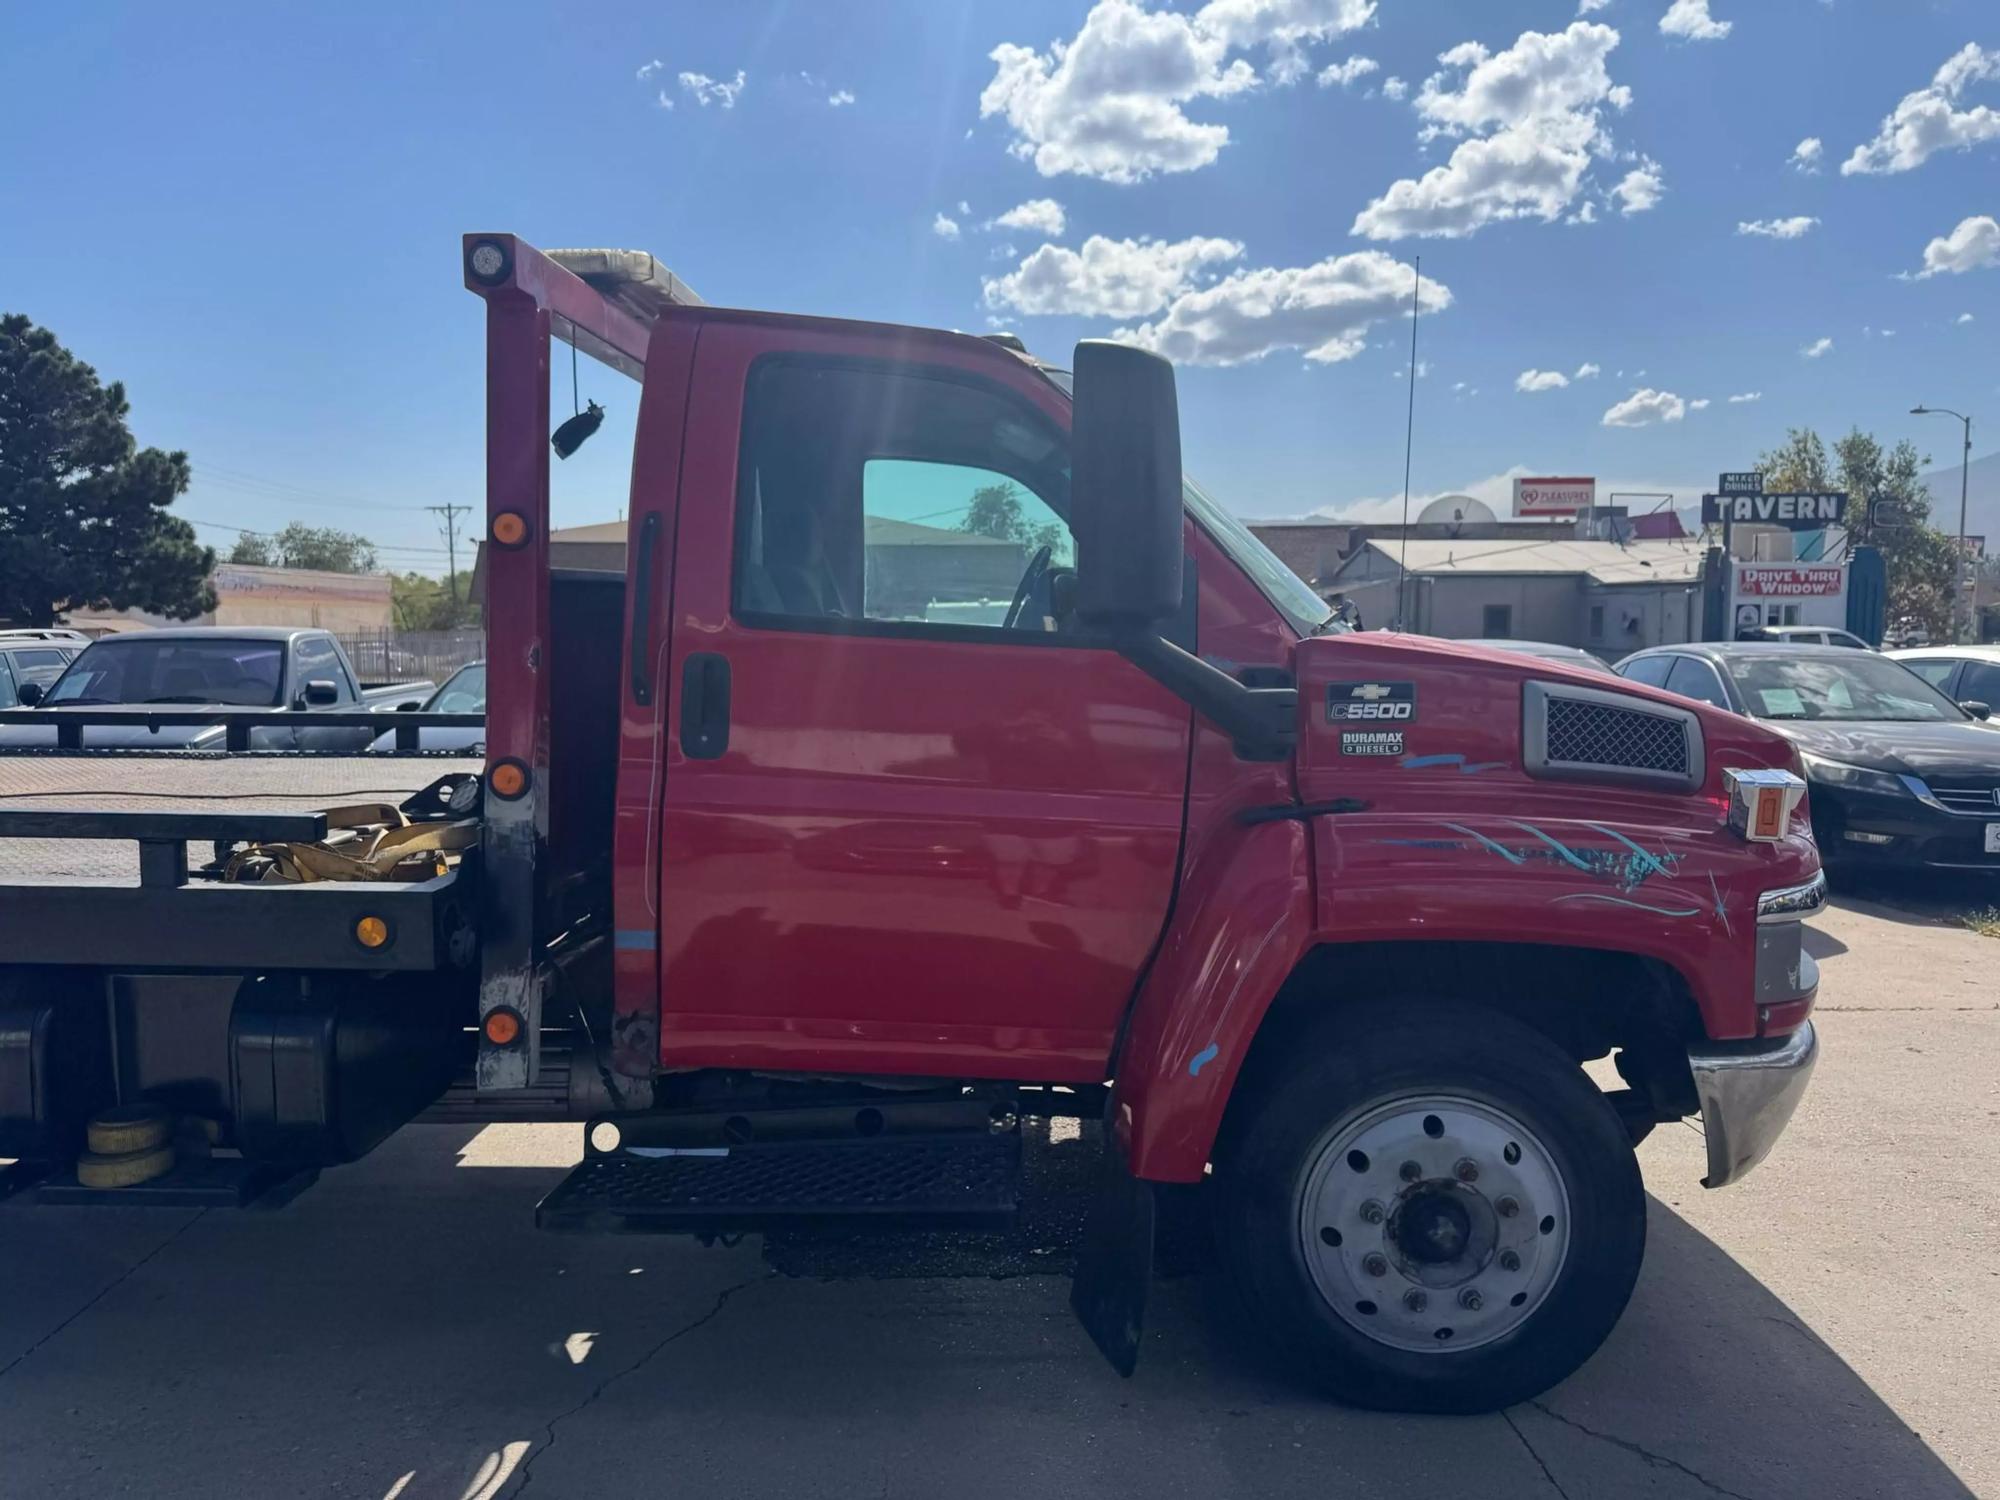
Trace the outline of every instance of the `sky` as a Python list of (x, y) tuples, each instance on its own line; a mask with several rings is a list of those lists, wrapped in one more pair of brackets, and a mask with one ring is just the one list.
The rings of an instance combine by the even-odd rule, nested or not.
[[(648, 248), (711, 302), (985, 331), (1006, 328), (1058, 363), (1079, 337), (1131, 338), (1177, 361), (1187, 467), (1239, 515), (1392, 517), (1402, 504), (1414, 264), (1421, 256), (1412, 492), (1475, 494), (1507, 509), (1509, 475), (1596, 475), (1600, 493), (1672, 491), (1683, 506), (1799, 425), (1912, 437), (1944, 467), (1958, 460), (1957, 424), (1905, 415), (1919, 401), (1973, 413), (1977, 454), (2000, 446), (2000, 7), (1991, 0), (1580, 0), (1429, 0), (675, 0), (600, 6), (352, 3), (334, 7), (15, 6), (0, 9), (0, 309), (27, 313), (128, 392), (140, 441), (191, 453), (195, 483), (177, 507), (212, 544), (298, 520), (365, 531), (391, 567), (444, 570), (434, 505), (470, 503), (482, 529), (482, 315), (459, 275), (463, 231), (510, 230), (537, 244)], [(580, 392), (611, 409), (604, 431), (554, 477), (555, 524), (608, 520), (624, 511), (635, 388), (585, 361)]]

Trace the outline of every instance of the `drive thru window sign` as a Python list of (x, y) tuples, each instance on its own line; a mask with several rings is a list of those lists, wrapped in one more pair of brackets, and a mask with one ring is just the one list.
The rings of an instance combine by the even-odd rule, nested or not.
[(1798, 493), (1712, 494), (1704, 495), (1702, 518), (1705, 524), (1723, 523), (1772, 525), (1794, 530), (1816, 530), (1843, 523), (1848, 499), (1846, 492), (1802, 492)]
[(1838, 597), (1845, 589), (1844, 566), (1839, 564), (1748, 565), (1739, 563), (1736, 568), (1736, 593), (1745, 598), (1781, 598)]

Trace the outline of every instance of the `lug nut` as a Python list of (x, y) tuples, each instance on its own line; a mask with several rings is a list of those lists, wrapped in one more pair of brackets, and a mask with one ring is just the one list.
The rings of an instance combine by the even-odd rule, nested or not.
[(1422, 1312), (1426, 1308), (1428, 1299), (1426, 1293), (1420, 1288), (1411, 1288), (1405, 1294), (1403, 1300), (1407, 1309), (1413, 1312)]
[(1372, 1199), (1365, 1202), (1359, 1209), (1359, 1216), (1363, 1222), (1373, 1225), (1382, 1223), (1387, 1215), (1384, 1206), (1378, 1201)]
[(1498, 1259), (1502, 1269), (1510, 1272), (1519, 1271), (1521, 1264), (1520, 1257), (1515, 1251), (1507, 1250), (1501, 1253)]
[(1378, 1253), (1372, 1253), (1365, 1256), (1362, 1263), (1364, 1272), (1370, 1276), (1377, 1277), (1385, 1275), (1388, 1269), (1388, 1264), (1385, 1257)]
[(1402, 1180), (1413, 1183), (1419, 1181), (1423, 1175), (1421, 1165), (1413, 1160), (1403, 1162), (1399, 1169), (1399, 1175)]
[(1502, 1196), (1497, 1200), (1495, 1207), (1500, 1216), (1510, 1218), (1516, 1216), (1519, 1212), (1519, 1205), (1517, 1200), (1511, 1196)]
[(1483, 1300), (1478, 1290), (1473, 1287), (1467, 1287), (1461, 1291), (1458, 1300), (1460, 1306), (1469, 1311), (1477, 1311), (1483, 1306)]
[(1477, 1180), (1479, 1173), (1478, 1164), (1469, 1158), (1462, 1158), (1455, 1165), (1454, 1171), (1456, 1176), (1460, 1181), (1469, 1183)]

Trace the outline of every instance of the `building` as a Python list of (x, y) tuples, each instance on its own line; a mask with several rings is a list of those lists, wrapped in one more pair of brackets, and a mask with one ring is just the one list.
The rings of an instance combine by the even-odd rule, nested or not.
[(1447, 522), (1378, 523), (1323, 520), (1249, 521), (1249, 529), (1304, 581), (1322, 591), (1340, 567), (1362, 545), (1371, 540), (1393, 540), (1407, 533), (1412, 539), (1447, 540), (1457, 536), (1543, 540), (1574, 535), (1574, 522), (1531, 519), (1474, 521), (1460, 525)]
[(1385, 628), (1397, 620), (1398, 579), (1403, 578), (1402, 629), (1447, 638), (1530, 639), (1583, 647), (1611, 660), (1643, 647), (1698, 639), (1702, 624), (1702, 550), (1692, 544), (1660, 541), (1539, 540), (1505, 538), (1365, 540), (1320, 588), (1331, 601), (1352, 600), (1366, 628)]
[(384, 574), (358, 574), (219, 563), (209, 579), (218, 599), (215, 610), (192, 621), (177, 621), (138, 610), (68, 611), (67, 624), (91, 636), (176, 625), (320, 627), (337, 633), (379, 632), (389, 630), (394, 620), (390, 578)]

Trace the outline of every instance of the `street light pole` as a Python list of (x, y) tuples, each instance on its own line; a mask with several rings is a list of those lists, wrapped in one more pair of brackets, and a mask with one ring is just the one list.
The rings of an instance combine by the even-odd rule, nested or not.
[(1953, 615), (1954, 633), (1962, 640), (1966, 633), (1966, 620), (1961, 615), (1962, 606), (1967, 616), (1971, 615), (1970, 559), (1966, 546), (1967, 507), (1969, 484), (1969, 472), (1972, 454), (1971, 416), (1948, 409), (1927, 407), (1921, 404), (1911, 409), (1913, 415), (1943, 415), (1959, 419), (1963, 425), (1963, 442), (1961, 472), (1961, 504), (1958, 532), (1958, 557), (1954, 572), (1955, 592)]

